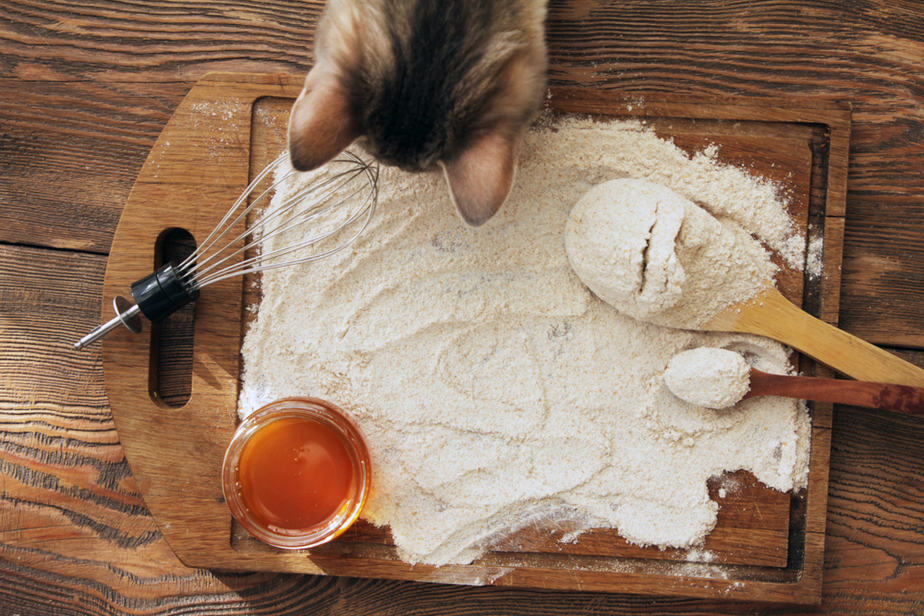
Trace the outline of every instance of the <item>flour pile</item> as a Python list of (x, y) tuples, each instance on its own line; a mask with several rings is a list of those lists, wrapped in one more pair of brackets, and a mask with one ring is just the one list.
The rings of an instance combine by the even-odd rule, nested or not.
[[(711, 212), (721, 233), (751, 233), (795, 264), (803, 261), (779, 198), (765, 183), (703, 155), (689, 157), (638, 123), (566, 119), (531, 131), (523, 144), (520, 169), (512, 195), (496, 217), (476, 230), (463, 225), (455, 212), (440, 174), (413, 175), (384, 167), (377, 215), (354, 247), (320, 263), (266, 272), (262, 279), (263, 300), (243, 346), (244, 371), (239, 406), (243, 415), (279, 397), (313, 395), (329, 400), (349, 411), (366, 436), (372, 458), (374, 487), (363, 516), (375, 524), (388, 525), (403, 560), (436, 564), (470, 562), (497, 540), (525, 526), (567, 520), (584, 528), (611, 527), (633, 543), (685, 547), (698, 544), (716, 523), (717, 504), (709, 499), (706, 480), (727, 470), (747, 469), (768, 486), (784, 491), (806, 485), (810, 419), (801, 402), (759, 397), (719, 412), (681, 402), (664, 387), (663, 373), (671, 356), (696, 346), (722, 347), (744, 353), (758, 369), (781, 373), (788, 371), (787, 352), (781, 345), (753, 337), (693, 333), (642, 323), (620, 313), (588, 291), (571, 269), (564, 245), (565, 222), (577, 199), (597, 183), (628, 176), (658, 181)], [(290, 193), (306, 178), (294, 181), (280, 192)]]
[(739, 402), (750, 390), (750, 366), (741, 354), (726, 349), (702, 347), (685, 351), (671, 358), (664, 375), (665, 384), (672, 393), (680, 399), (695, 405), (715, 409), (727, 408)]
[(771, 284), (775, 267), (760, 244), (744, 229), (735, 225), (725, 226), (705, 210), (665, 186), (644, 180), (629, 178), (600, 183), (585, 194), (571, 211), (565, 233), (565, 244), (570, 263), (582, 281), (602, 299), (623, 313), (637, 319), (665, 326), (692, 329), (705, 324), (725, 307), (752, 297)]

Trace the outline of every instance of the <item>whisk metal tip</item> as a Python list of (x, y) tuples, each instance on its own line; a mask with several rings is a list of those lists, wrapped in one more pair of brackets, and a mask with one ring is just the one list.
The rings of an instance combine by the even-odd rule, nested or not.
[(121, 325), (135, 333), (141, 332), (140, 307), (121, 296), (116, 296), (113, 301), (113, 307), (116, 315), (107, 322), (98, 326), (88, 334), (83, 337), (73, 345), (76, 350), (80, 350), (102, 338)]

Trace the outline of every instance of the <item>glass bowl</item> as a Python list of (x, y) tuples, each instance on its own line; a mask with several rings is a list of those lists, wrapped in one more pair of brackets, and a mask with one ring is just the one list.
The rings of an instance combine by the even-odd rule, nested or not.
[(359, 516), (370, 490), (371, 468), (367, 446), (357, 427), (344, 412), (331, 403), (315, 398), (285, 398), (266, 405), (244, 419), (238, 427), (226, 451), (222, 471), (222, 485), (224, 496), (233, 516), (251, 535), (272, 546), (287, 549), (305, 549), (325, 543), (342, 534)]

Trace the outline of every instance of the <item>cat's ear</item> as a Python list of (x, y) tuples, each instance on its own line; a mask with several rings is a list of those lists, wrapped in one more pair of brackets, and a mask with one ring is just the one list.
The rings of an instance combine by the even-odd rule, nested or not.
[(288, 128), (289, 151), (293, 167), (302, 171), (311, 170), (325, 163), (346, 148), (358, 135), (354, 122), (350, 114), (347, 96), (335, 75), (322, 64), (317, 64), (309, 73), (302, 91), (291, 109)]
[(442, 162), (451, 197), (463, 219), (470, 225), (475, 226), (483, 224), (497, 212), (508, 196), (513, 184), (520, 136), (498, 131), (479, 136), (456, 157)]

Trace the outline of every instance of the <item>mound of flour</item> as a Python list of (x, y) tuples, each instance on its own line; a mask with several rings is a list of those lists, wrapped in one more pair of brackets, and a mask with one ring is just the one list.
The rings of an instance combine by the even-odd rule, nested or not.
[(571, 211), (565, 231), (565, 245), (571, 265), (582, 281), (602, 299), (624, 314), (634, 318), (665, 326), (692, 329), (704, 324), (727, 306), (752, 297), (771, 284), (775, 268), (764, 248), (743, 229), (736, 226), (725, 227), (707, 211), (665, 186), (635, 177), (602, 182), (585, 193)]
[[(745, 352), (762, 371), (787, 372), (787, 351), (778, 344), (752, 337), (693, 333), (642, 323), (616, 311), (589, 291), (571, 269), (564, 244), (565, 223), (577, 199), (594, 185), (626, 175), (658, 181), (709, 211), (725, 233), (751, 232), (777, 252), (794, 246), (783, 207), (763, 181), (704, 156), (689, 157), (638, 123), (569, 119), (533, 130), (524, 141), (516, 184), (501, 212), (481, 228), (469, 228), (457, 217), (440, 174), (413, 175), (383, 167), (379, 208), (368, 230), (351, 249), (318, 263), (266, 272), (262, 280), (263, 299), (242, 347), (244, 370), (239, 405), (242, 416), (278, 397), (311, 394), (337, 403), (356, 419), (370, 446), (374, 486), (363, 516), (374, 523), (389, 526), (402, 559), (435, 564), (471, 561), (498, 540), (528, 525), (553, 525), (564, 519), (583, 528), (610, 527), (634, 543), (682, 547), (698, 545), (716, 522), (717, 504), (709, 499), (706, 480), (727, 470), (747, 469), (770, 487), (787, 491), (806, 484), (810, 420), (801, 402), (772, 398), (746, 399), (731, 412), (717, 412), (681, 402), (664, 387), (663, 373), (671, 356), (698, 345)], [(275, 203), (314, 178), (310, 173), (281, 188)], [(292, 238), (279, 237), (268, 246), (291, 244)], [(722, 190), (708, 189), (714, 179)]]
[(707, 408), (720, 409), (729, 407), (740, 401), (750, 390), (750, 366), (741, 354), (725, 349), (704, 347), (686, 350), (673, 357), (668, 364), (664, 377), (665, 383), (670, 391), (681, 400)]

